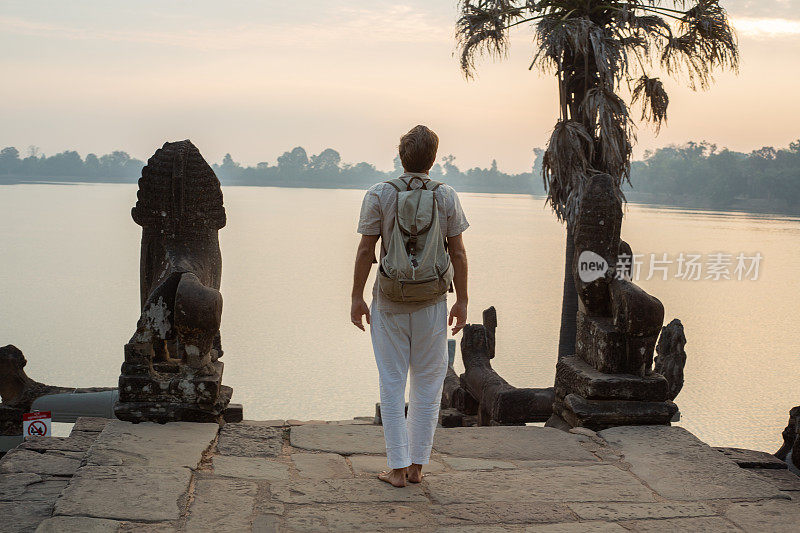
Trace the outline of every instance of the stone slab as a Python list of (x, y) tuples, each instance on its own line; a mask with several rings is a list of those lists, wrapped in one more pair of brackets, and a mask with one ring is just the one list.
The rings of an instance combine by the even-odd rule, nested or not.
[(72, 476), (80, 466), (80, 460), (67, 457), (63, 455), (52, 453), (40, 453), (35, 451), (20, 449), (16, 449), (7, 453), (0, 461), (0, 473), (31, 473), (43, 475), (60, 476)]
[(322, 503), (361, 503), (384, 502), (428, 502), (420, 484), (411, 485), (399, 490), (386, 483), (380, 482), (374, 479), (330, 479), (321, 481), (311, 481), (285, 482), (273, 484), (270, 488), (273, 497), (281, 502), (295, 504)]
[(512, 469), (517, 467), (511, 462), (489, 459), (482, 459), (455, 457), (448, 457), (442, 457), (443, 462), (455, 470), (461, 471), (480, 470)]
[(214, 473), (219, 476), (235, 478), (274, 481), (289, 480), (289, 465), (257, 457), (242, 457), (218, 455), (213, 458), (213, 463)]
[(387, 529), (406, 528), (413, 530), (418, 530), (425, 527), (428, 515), (419, 508), (408, 505), (385, 503), (383, 504), (350, 504), (307, 506), (294, 507), (286, 512), (286, 527), (293, 531), (339, 531), (343, 532), (358, 531), (374, 531), (379, 527), (383, 530)]
[(27, 486), (25, 492), (16, 498), (16, 501), (45, 501), (53, 504), (69, 483), (68, 478), (51, 478)]
[(442, 504), (469, 503), (478, 501), (517, 502), (531, 501), (552, 502), (592, 502), (596, 501), (645, 502), (654, 502), (653, 493), (627, 472), (610, 465), (545, 467), (532, 470), (504, 470), (448, 473), (427, 476), (427, 483), (430, 496), (436, 502)]
[(198, 479), (195, 484), (194, 499), (189, 511), (189, 517), (186, 524), (186, 530), (194, 532), (241, 531), (250, 530), (253, 511), (258, 488), (255, 482), (250, 481), (227, 479)]
[(331, 452), (343, 455), (366, 454), (385, 454), (385, 444), (382, 427), (366, 425), (327, 425), (310, 424), (291, 427), (290, 442), (293, 447), (308, 450)]
[(788, 469), (787, 464), (769, 453), (755, 450), (725, 447), (715, 447), (714, 449), (720, 452), (727, 457), (735, 462), (742, 468), (755, 469), (753, 468), (768, 469)]
[(35, 530), (41, 522), (50, 517), (53, 506), (52, 502), (0, 502), (0, 516), (2, 516), (2, 533), (27, 533)]
[(97, 434), (86, 432), (82, 432), (71, 437), (33, 437), (20, 444), (17, 449), (24, 449), (42, 452), (47, 451), (53, 451), (76, 452), (85, 453), (95, 441)]
[(437, 451), (450, 456), (506, 460), (568, 460), (592, 462), (599, 460), (579, 444), (586, 439), (586, 437), (563, 432), (553, 428), (530, 426), (494, 426), (486, 427), (438, 429), (435, 434), (433, 447)]
[(630, 374), (609, 374), (600, 372), (576, 356), (569, 356), (561, 359), (557, 364), (556, 378), (557, 388), (564, 390), (561, 397), (571, 392), (588, 399), (611, 400), (634, 400), (663, 401), (667, 400), (668, 385), (666, 379), (658, 373), (642, 377)]
[(478, 501), (467, 504), (434, 505), (431, 510), (434, 519), (439, 525), (511, 524), (520, 524), (558, 522), (566, 522), (575, 519), (570, 510), (565, 504), (549, 502), (534, 502), (530, 501), (518, 502), (483, 502)]
[(282, 533), (283, 530), (281, 517), (268, 514), (264, 515), (258, 515), (254, 518), (252, 526), (252, 533)]
[(36, 530), (36, 533), (116, 533), (120, 526), (121, 522), (112, 520), (84, 517), (78, 517), (57, 516), (48, 519), (42, 522)]
[(683, 428), (671, 426), (628, 426), (608, 429), (599, 433), (631, 466), (631, 471), (661, 495), (669, 500), (698, 500), (740, 498), (767, 498), (782, 497), (781, 493), (772, 485), (755, 475), (741, 468)]
[(299, 473), (301, 478), (316, 479), (320, 480), (337, 478), (341, 479), (352, 478), (353, 474), (342, 455), (331, 453), (292, 453), (291, 459)]
[(800, 476), (788, 470), (766, 469), (751, 469), (749, 471), (772, 484), (781, 491), (800, 491)]
[(112, 419), (95, 417), (79, 417), (73, 426), (72, 432), (93, 432), (100, 433)]
[(699, 502), (670, 502), (636, 503), (598, 502), (596, 503), (572, 503), (568, 506), (582, 520), (596, 520), (613, 521), (647, 519), (657, 519), (681, 517), (711, 516), (717, 513), (707, 504)]
[(35, 483), (41, 482), (43, 478), (39, 475), (34, 473), (9, 473), (0, 476), (0, 501), (11, 501), (22, 495), (26, 491), (28, 486)]
[(275, 457), (281, 454), (283, 446), (283, 429), (267, 425), (241, 424), (226, 424), (220, 431), (217, 447), (221, 455), (226, 455), (246, 457)]
[[(741, 530), (729, 521), (724, 518), (718, 517), (696, 517), (694, 518), (677, 518), (657, 520), (643, 520), (631, 522), (625, 522), (624, 525), (629, 526), (638, 532), (645, 533), (684, 533), (688, 532), (721, 533), (735, 532), (740, 533)], [(765, 531), (775, 531), (770, 529)]]
[(575, 522), (548, 524), (529, 526), (525, 529), (526, 532), (547, 533), (621, 533), (629, 531), (615, 523), (594, 521), (588, 522)]
[(79, 516), (149, 522), (176, 520), (180, 517), (179, 499), (183, 496), (189, 486), (191, 471), (184, 467), (98, 466), (85, 466), (77, 472), (55, 505), (55, 515)]
[[(376, 474), (388, 469), (387, 457), (382, 456), (354, 455), (349, 457), (353, 469), (356, 474)], [(445, 469), (442, 463), (432, 459), (428, 464), (423, 467), (423, 474), (443, 472)]]
[(279, 419), (273, 420), (267, 420), (263, 421), (251, 420), (243, 420), (240, 424), (246, 425), (250, 425), (266, 427), (283, 427), (288, 425), (285, 420)]
[(573, 426), (582, 426), (598, 431), (610, 427), (631, 425), (660, 424), (666, 425), (671, 421), (678, 409), (674, 403), (669, 401), (659, 402), (619, 400), (592, 400), (586, 399), (576, 394), (568, 394), (562, 399), (556, 398), (553, 409), (567, 422)]
[(164, 424), (145, 422), (135, 424), (119, 420), (112, 420), (99, 435), (87, 455), (87, 464), (100, 466), (183, 467), (192, 469), (196, 468), (204, 452), (216, 437), (219, 426), (215, 424), (205, 423), (175, 422)]
[(772, 533), (796, 533), (800, 526), (800, 506), (796, 502), (775, 500), (766, 500), (765, 501), (734, 503), (727, 508), (725, 514), (727, 518), (746, 531), (768, 531)]

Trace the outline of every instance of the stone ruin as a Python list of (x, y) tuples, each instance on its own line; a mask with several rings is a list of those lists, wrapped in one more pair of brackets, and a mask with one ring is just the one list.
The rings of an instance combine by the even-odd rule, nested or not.
[(23, 414), (31, 412), (33, 404), (40, 397), (54, 394), (103, 392), (113, 389), (107, 388), (82, 388), (51, 386), (36, 381), (29, 377), (24, 370), (27, 361), (22, 351), (11, 344), (0, 348), (0, 413), (0, 435), (22, 435)]
[[(553, 414), (547, 425), (564, 428), (581, 426), (596, 430), (623, 425), (669, 425), (679, 408), (672, 402), (682, 385), (685, 360), (683, 328), (677, 320), (664, 329), (655, 372), (653, 368), (653, 352), (664, 320), (664, 307), (658, 299), (650, 295), (630, 281), (630, 268), (618, 259), (623, 252), (630, 255), (630, 247), (620, 239), (622, 205), (609, 175), (601, 174), (590, 178), (582, 194), (580, 211), (574, 230), (575, 253), (573, 271), (578, 297), (576, 354), (561, 358), (557, 365)], [(581, 260), (586, 258), (606, 264), (608, 268), (598, 276), (579, 275)], [(658, 371), (668, 373), (667, 378)]]
[(490, 362), (495, 356), (497, 317), (495, 308), (491, 307), (483, 312), (483, 324), (469, 324), (464, 327), (461, 343), (461, 351), (465, 372), (459, 377), (450, 364), (444, 382), (441, 407), (441, 423), (446, 427), (480, 425), (523, 425), (529, 422), (544, 422), (552, 415), (553, 388), (519, 388), (512, 386), (493, 369)]
[(217, 231), (226, 225), (226, 216), (219, 180), (198, 150), (189, 140), (164, 144), (148, 161), (139, 180), (138, 200), (132, 210), (132, 218), (142, 229), (140, 276), (141, 315), (135, 332), (124, 348), (124, 359), (119, 380), (119, 400), (115, 407), (115, 415), (120, 419), (134, 422), (147, 421), (165, 422), (174, 421), (221, 422), (232, 395), (232, 389), (222, 385), (223, 363), (219, 360), (223, 354), (219, 330), (222, 310), (221, 282), (221, 256)]
[(786, 428), (783, 430), (782, 435), (784, 442), (781, 448), (774, 454), (776, 458), (786, 462), (790, 470), (800, 476), (800, 406), (796, 406), (790, 410), (789, 417), (789, 421)]

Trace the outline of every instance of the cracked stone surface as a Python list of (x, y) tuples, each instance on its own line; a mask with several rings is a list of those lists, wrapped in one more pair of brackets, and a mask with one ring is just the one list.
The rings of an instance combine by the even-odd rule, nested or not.
[(289, 466), (283, 463), (258, 457), (243, 457), (219, 455), (214, 457), (213, 462), (214, 473), (219, 476), (246, 479), (277, 481), (288, 480), (289, 476)]
[[(422, 483), (397, 489), (375, 479), (375, 472), (387, 468), (381, 428), (367, 425), (331, 423), (278, 427), (269, 423), (227, 424), (214, 448), (215, 431), (190, 427), (179, 436), (174, 425), (116, 428), (87, 422), (76, 434), (82, 445), (92, 434), (99, 439), (73, 477), (44, 475), (37, 471), (0, 474), (0, 531), (111, 531), (146, 533), (209, 531), (301, 532), (306, 531), (449, 531), (461, 533), (542, 532), (705, 531), (795, 531), (800, 519), (800, 494), (792, 474), (762, 455), (736, 452), (726, 454), (709, 447), (679, 427), (616, 427), (596, 435), (562, 433), (538, 427), (508, 427), (437, 429), (436, 447)], [(85, 455), (66, 440), (33, 443), (39, 451), (21, 449), (39, 470), (55, 460), (77, 461)], [(115, 462), (111, 465), (97, 465), (88, 460)], [(739, 463), (762, 468), (739, 468)]]
[(342, 455), (330, 453), (292, 453), (291, 459), (299, 473), (300, 477), (304, 478), (315, 479), (351, 478), (354, 476)]
[(553, 428), (504, 426), (457, 428), (437, 431), (434, 438), (434, 450), (450, 456), (507, 460), (568, 460), (594, 462), (599, 460), (579, 444), (588, 438), (581, 435), (569, 434)]
[(654, 501), (654, 494), (629, 474), (609, 464), (595, 466), (545, 467), (532, 470), (505, 470), (449, 473), (432, 475), (426, 479), (431, 498), (439, 504), (466, 503), (474, 501), (499, 501), (510, 502), (527, 501), (560, 502), (620, 501), (641, 502)]
[(283, 430), (269, 425), (237, 424), (226, 424), (219, 432), (218, 451), (224, 455), (247, 457), (276, 457), (281, 453), (283, 441)]
[(255, 497), (258, 491), (256, 483), (250, 481), (227, 479), (198, 479), (195, 486), (194, 500), (190, 509), (190, 514), (186, 526), (187, 531), (209, 532), (226, 531), (244, 531), (250, 529), (252, 515), (255, 504)]
[(385, 454), (385, 448), (382, 427), (377, 426), (350, 424), (352, 425), (330, 425), (309, 424), (291, 427), (290, 442), (292, 447), (308, 450), (331, 452), (343, 455), (366, 454)]
[(4, 474), (13, 473), (24, 473), (26, 472), (44, 475), (59, 476), (71, 476), (76, 472), (80, 465), (80, 460), (49, 452), (41, 453), (34, 451), (22, 449), (14, 449), (7, 453), (0, 461), (0, 473)]
[(182, 422), (159, 424), (146, 422), (135, 424), (119, 420), (112, 420), (102, 431), (88, 453), (87, 463), (91, 465), (106, 466), (132, 466), (155, 467), (161, 466), (195, 468), (205, 451), (216, 437), (219, 426), (215, 424), (206, 424)]
[(121, 520), (152, 522), (171, 520), (177, 520), (180, 516), (179, 500), (188, 488), (192, 471), (181, 466), (170, 468), (163, 467), (119, 466), (85, 466), (78, 471), (55, 504), (55, 515), (85, 516)]
[(662, 496), (672, 500), (696, 500), (746, 498), (750, 499), (784, 497), (775, 486), (742, 468), (719, 452), (701, 441), (681, 427), (669, 426), (627, 426), (608, 429), (599, 433), (609, 444), (623, 454), (625, 462), (631, 464), (631, 471)]

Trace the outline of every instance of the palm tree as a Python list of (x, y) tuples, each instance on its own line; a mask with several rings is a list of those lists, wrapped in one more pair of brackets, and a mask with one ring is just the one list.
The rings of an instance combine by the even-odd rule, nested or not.
[(509, 50), (510, 29), (525, 24), (533, 25), (535, 33), (535, 53), (530, 68), (556, 73), (559, 91), (559, 118), (550, 137), (543, 159), (543, 178), (549, 203), (560, 221), (566, 224), (566, 250), (559, 352), (559, 358), (573, 354), (575, 349), (577, 298), (572, 271), (574, 248), (572, 235), (582, 189), (587, 177), (601, 172), (611, 175), (622, 200), (621, 184), (630, 179), (630, 157), (635, 134), (629, 106), (619, 93), (628, 92), (632, 104), (641, 105), (641, 120), (653, 124), (657, 132), (667, 118), (668, 96), (659, 78), (650, 76), (648, 71), (658, 66), (669, 76), (685, 75), (692, 90), (708, 88), (713, 79), (713, 71), (720, 69), (738, 71), (739, 57), (736, 35), (719, 0), (460, 0), (456, 35), (461, 54), (461, 67), (467, 78), (474, 77), (477, 57), (485, 55), (495, 58), (504, 58)]

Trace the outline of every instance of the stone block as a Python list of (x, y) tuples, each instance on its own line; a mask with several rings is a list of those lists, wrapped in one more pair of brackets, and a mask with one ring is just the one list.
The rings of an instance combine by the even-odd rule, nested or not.
[(321, 532), (334, 531), (346, 532), (357, 531), (370, 531), (392, 529), (400, 529), (421, 530), (426, 526), (429, 514), (418, 507), (393, 503), (383, 504), (349, 504), (306, 506), (294, 507), (286, 512), (286, 527), (292, 531), (317, 531)]
[[(361, 475), (366, 474), (373, 475), (388, 469), (387, 459), (386, 456), (358, 455), (354, 455), (349, 457), (350, 462), (356, 475)], [(440, 472), (444, 472), (444, 467), (441, 462), (432, 459), (423, 469), (424, 474)]]
[(443, 505), (478, 502), (603, 502), (607, 501), (632, 502), (654, 502), (654, 494), (629, 473), (610, 465), (597, 464), (590, 466), (563, 466), (532, 469), (459, 472), (431, 475), (426, 478), (430, 496), (433, 501)]
[(217, 446), (220, 454), (245, 457), (276, 457), (282, 453), (283, 443), (283, 429), (274, 427), (245, 424), (227, 424), (219, 430), (219, 438)]
[(609, 317), (592, 317), (579, 312), (577, 318), (576, 355), (600, 372), (611, 374), (616, 373), (628, 373), (625, 364), (625, 347), (623, 335), (617, 329)]
[(444, 409), (440, 409), (439, 416), (439, 424), (444, 428), (462, 427), (463, 425), (464, 414), (456, 409), (448, 408)]
[(226, 423), (239, 423), (243, 421), (243, 404), (229, 404), (223, 413), (223, 417)]
[(721, 517), (708, 517), (672, 518), (666, 519), (642, 520), (631, 522), (626, 522), (625, 525), (629, 525), (635, 529), (635, 531), (645, 533), (675, 533), (692, 532), (715, 533), (729, 533), (740, 532), (740, 529), (729, 521)]
[(84, 517), (77, 517), (57, 516), (43, 521), (36, 530), (36, 533), (116, 533), (122, 522), (112, 520)]
[(800, 476), (788, 470), (768, 469), (755, 468), (747, 470), (764, 479), (782, 491), (800, 491)]
[(290, 433), (290, 442), (292, 447), (308, 450), (329, 452), (343, 455), (366, 454), (385, 454), (385, 444), (382, 427), (365, 425), (349, 425), (345, 426), (331, 425), (306, 425), (292, 427)]
[(486, 502), (476, 501), (468, 504), (432, 505), (431, 512), (436, 523), (444, 525), (515, 524), (523, 524), (557, 522), (565, 522), (575, 519), (566, 504), (547, 502)]
[(715, 447), (714, 449), (720, 452), (724, 455), (738, 464), (741, 468), (756, 469), (788, 469), (787, 464), (769, 453), (755, 450), (725, 447)]
[(588, 522), (573, 522), (537, 525), (526, 527), (525, 532), (538, 533), (624, 533), (628, 530), (615, 523), (602, 522), (598, 521), (590, 521)]
[(32, 473), (41, 475), (58, 476), (71, 476), (77, 471), (80, 466), (80, 460), (75, 459), (54, 453), (47, 452), (43, 453), (21, 449), (16, 449), (7, 453), (0, 461), (0, 473), (6, 474), (11, 473)]
[(557, 399), (554, 403), (554, 411), (573, 427), (578, 426), (585, 427), (597, 431), (611, 427), (634, 425), (652, 425), (669, 424), (678, 409), (673, 402), (654, 402), (615, 400), (588, 400), (575, 394), (568, 394), (563, 400)]
[(463, 458), (459, 457), (448, 457), (442, 457), (443, 462), (451, 468), (455, 470), (462, 471), (489, 470), (502, 469), (513, 469), (517, 467), (514, 464), (506, 461), (487, 459)]
[(0, 476), (0, 501), (11, 501), (17, 499), (25, 492), (30, 485), (41, 482), (43, 478), (39, 475), (34, 473), (11, 473)]
[(72, 431), (73, 435), (75, 432), (100, 433), (112, 419), (95, 417), (79, 417), (73, 426)]
[(740, 468), (733, 462), (682, 428), (671, 426), (627, 426), (602, 430), (599, 434), (613, 448), (623, 456), (623, 460), (631, 465), (630, 471), (665, 498), (678, 501), (697, 500), (779, 498), (785, 497), (772, 485), (745, 469)]
[(626, 336), (643, 337), (658, 336), (663, 325), (664, 315), (664, 306), (659, 300), (628, 280), (614, 279), (611, 284), (611, 306), (614, 325)]
[(300, 477), (304, 478), (321, 480), (339, 478), (352, 478), (353, 475), (343, 456), (338, 454), (330, 453), (292, 453), (291, 459), (299, 473)]
[(56, 503), (54, 515), (82, 516), (120, 520), (155, 522), (180, 519), (179, 500), (188, 488), (192, 472), (188, 468), (159, 466), (142, 467), (138, 466), (85, 466), (77, 472)]
[(648, 519), (660, 519), (682, 517), (710, 516), (716, 514), (713, 508), (703, 502), (669, 502), (634, 503), (604, 502), (580, 503), (570, 503), (569, 507), (581, 520), (595, 520), (614, 521)]
[(57, 451), (81, 453), (86, 452), (92, 445), (99, 434), (90, 432), (75, 432), (75, 434), (69, 437), (32, 437), (20, 444), (16, 449), (23, 449), (41, 452), (50, 451)]
[(227, 479), (198, 479), (195, 484), (194, 498), (190, 510), (185, 530), (195, 532), (244, 531), (251, 531), (251, 518), (255, 504), (258, 487), (255, 482), (250, 481)]
[(182, 467), (196, 469), (204, 453), (216, 437), (219, 426), (215, 424), (207, 424), (184, 422), (175, 422), (164, 424), (145, 422), (135, 424), (119, 420), (115, 420), (110, 422), (99, 436), (87, 455), (87, 464), (106, 466), (114, 465)]
[(40, 482), (31, 484), (27, 486), (25, 491), (14, 500), (18, 501), (42, 501), (54, 503), (63, 490), (68, 486), (69, 478), (49, 478)]
[(434, 450), (450, 456), (474, 458), (508, 460), (567, 460), (596, 462), (597, 458), (580, 445), (581, 440), (586, 438), (560, 431), (556, 429), (531, 426), (496, 426), (488, 427), (438, 429), (434, 436)]
[(219, 476), (246, 479), (277, 481), (285, 480), (289, 479), (289, 465), (259, 457), (240, 457), (234, 456), (218, 455), (213, 458), (213, 463), (214, 473)]
[(3, 533), (28, 533), (36, 530), (39, 524), (50, 517), (53, 506), (52, 502), (46, 502), (34, 501), (32, 502), (0, 502), (0, 516), (2, 516), (2, 529)]
[(356, 479), (330, 479), (323, 482), (306, 480), (295, 482), (282, 482), (272, 484), (270, 488), (273, 498), (280, 502), (292, 504), (301, 504), (320, 503), (324, 504), (351, 503), (410, 502), (428, 502), (421, 485), (417, 484), (408, 486), (400, 490), (386, 483), (380, 482), (374, 479), (358, 478)]
[(569, 393), (573, 393), (587, 399), (610, 400), (626, 400), (667, 401), (668, 385), (667, 380), (659, 374), (652, 374), (641, 377), (631, 374), (609, 374), (600, 372), (579, 358), (572, 356), (567, 356), (557, 362), (556, 387), (565, 393), (556, 395), (562, 397)]
[(768, 531), (772, 533), (796, 533), (800, 519), (800, 506), (796, 502), (776, 500), (762, 500), (764, 501), (732, 503), (725, 511), (725, 517), (746, 531)]

